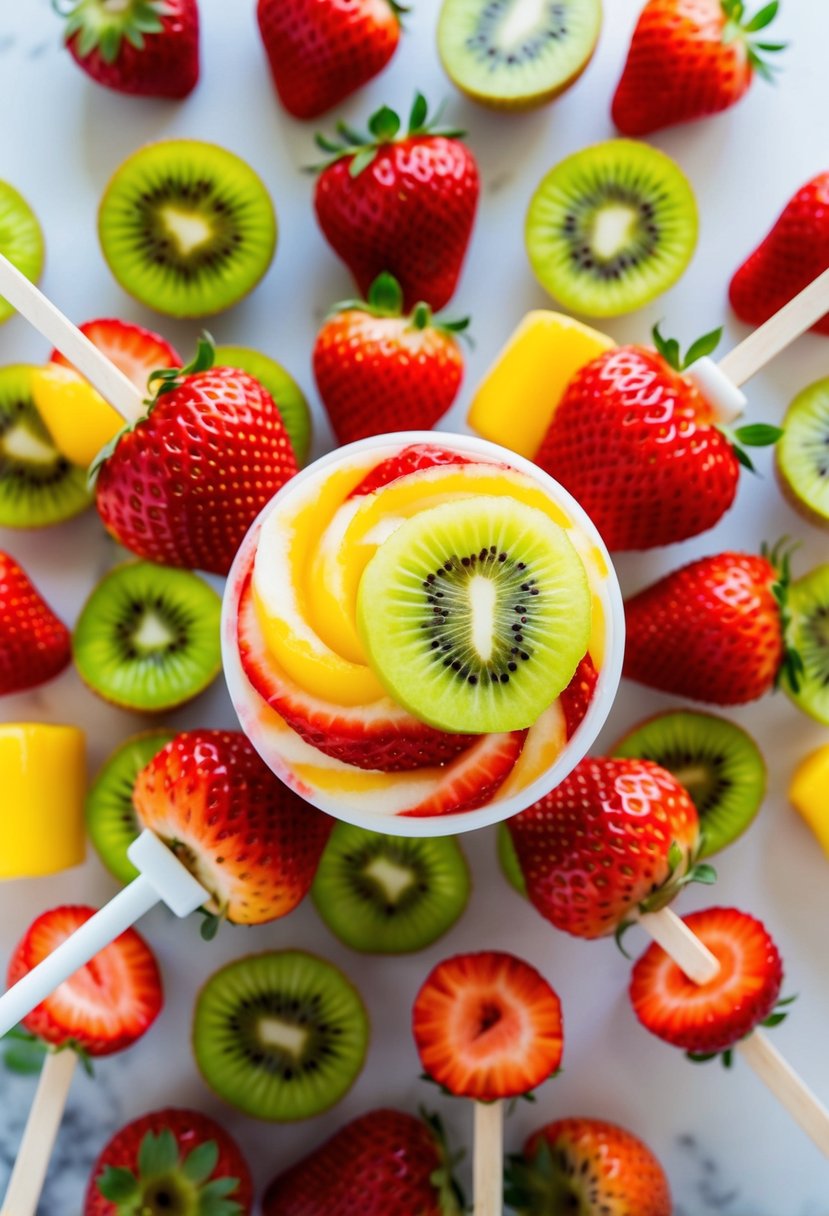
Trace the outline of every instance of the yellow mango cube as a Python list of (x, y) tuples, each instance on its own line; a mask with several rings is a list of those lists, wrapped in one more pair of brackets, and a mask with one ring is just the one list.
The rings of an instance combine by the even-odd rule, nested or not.
[(48, 875), (81, 864), (85, 855), (84, 802), (86, 789), (85, 738), (82, 731), (73, 726), (26, 723), (2, 723), (0, 727), (0, 783), (3, 793), (0, 809), (0, 879), (25, 878)]

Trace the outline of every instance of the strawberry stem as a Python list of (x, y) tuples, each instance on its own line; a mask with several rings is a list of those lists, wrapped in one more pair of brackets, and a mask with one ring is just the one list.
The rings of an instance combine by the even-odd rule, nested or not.
[(96, 51), (107, 65), (117, 62), (124, 39), (140, 52), (145, 47), (145, 35), (159, 34), (164, 32), (163, 18), (172, 12), (165, 0), (131, 0), (116, 10), (111, 9), (104, 0), (52, 0), (52, 6), (65, 21), (64, 38), (67, 42), (77, 36), (76, 49), (80, 58), (86, 58)]
[(752, 67), (760, 77), (770, 83), (774, 83), (777, 65), (767, 61), (765, 55), (778, 53), (786, 48), (788, 44), (784, 42), (770, 42), (753, 37), (767, 28), (777, 16), (779, 9), (779, 0), (772, 0), (746, 20), (746, 8), (744, 0), (721, 0), (721, 6), (725, 19), (722, 36), (723, 45), (728, 45), (740, 41), (745, 45), (747, 56)]
[[(374, 279), (369, 289), (367, 300), (353, 298), (338, 302), (329, 312), (329, 317), (341, 312), (354, 310), (385, 318), (397, 318), (403, 316), (403, 291), (397, 279), (388, 272), (383, 272)], [(408, 315), (411, 328), (416, 330), (435, 329), (454, 335), (459, 334), (472, 341), (466, 331), (471, 321), (468, 317), (455, 320), (449, 320), (435, 317), (429, 305), (420, 300)]]

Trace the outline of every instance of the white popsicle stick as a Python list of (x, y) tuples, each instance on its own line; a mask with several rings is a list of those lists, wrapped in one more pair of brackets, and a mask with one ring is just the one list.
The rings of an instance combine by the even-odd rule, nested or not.
[[(778, 1051), (764, 1031), (758, 1028), (734, 1047), (822, 1152), (829, 1158), (829, 1111)], [(639, 923), (694, 982), (704, 984), (714, 978), (719, 967), (717, 960), (704, 944), (669, 907), (643, 916)]]
[(59, 309), (4, 256), (0, 253), (0, 294), (44, 337), (68, 359), (98, 391), (127, 423), (135, 422), (147, 412), (142, 393), (85, 335), (62, 314)]
[(496, 1101), (491, 1103), (474, 1102), (474, 1155), (473, 1172), (474, 1194), (474, 1216), (502, 1216), (503, 1208), (503, 1102)]
[(188, 915), (210, 900), (209, 894), (152, 831), (145, 830), (129, 848), (128, 855), (140, 875), (27, 974), (0, 997), (0, 1038), (22, 1020), (63, 982), (138, 920), (157, 903), (164, 902), (179, 918)]
[(35, 1095), (1, 1209), (0, 1216), (35, 1216), (78, 1058), (74, 1051), (68, 1049), (57, 1052), (51, 1052), (46, 1056)]

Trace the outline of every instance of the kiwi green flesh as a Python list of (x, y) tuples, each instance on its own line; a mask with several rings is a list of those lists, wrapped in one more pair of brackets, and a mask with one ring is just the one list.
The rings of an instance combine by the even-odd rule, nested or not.
[(503, 874), (507, 881), (517, 893), (526, 898), (527, 894), (526, 884), (509, 830), (505, 823), (500, 823), (497, 828), (497, 852), (499, 864)]
[(321, 959), (299, 951), (265, 953), (234, 961), (211, 977), (198, 996), (194, 1015), (193, 1044), (196, 1062), (207, 1085), (225, 1101), (254, 1118), (282, 1122), (309, 1118), (329, 1108), (342, 1098), (362, 1070), (369, 1034), (367, 1014), (358, 993), (338, 969)]
[(701, 857), (711, 856), (732, 843), (746, 831), (760, 809), (766, 790), (766, 766), (757, 745), (741, 727), (721, 717), (697, 711), (677, 710), (658, 715), (642, 723), (627, 734), (612, 751), (615, 756), (647, 759), (670, 771), (688, 792), (698, 811), (702, 835)]
[(564, 90), (585, 68), (595, 49), (601, 25), (601, 0), (470, 0), (443, 0), (438, 27), (438, 49), (447, 74), (459, 88), (477, 100), (496, 106), (517, 107), (543, 103)]
[(312, 436), (312, 424), (310, 411), (305, 397), (296, 381), (278, 362), (257, 351), (239, 346), (217, 346), (215, 350), (215, 366), (228, 366), (245, 371), (259, 380), (273, 398), (291, 442), (298, 465), (302, 467), (307, 463)]
[(525, 228), (526, 249), (534, 272), (544, 288), (570, 310), (591, 316), (615, 316), (642, 307), (673, 285), (688, 266), (696, 244), (698, 225), (696, 202), (687, 178), (669, 157), (648, 145), (628, 140), (613, 140), (586, 148), (565, 159), (542, 179), (530, 203)]
[(341, 823), (336, 825), (324, 852), (311, 892), (314, 905), (331, 932), (350, 948), (364, 953), (387, 954), (407, 953), (425, 948), (446, 933), (462, 914), (468, 900), (470, 885), (468, 868), (460, 848), (452, 837), (416, 839), (384, 835)]
[(132, 799), (132, 794), (138, 774), (175, 735), (172, 731), (160, 730), (142, 733), (126, 740), (105, 762), (89, 789), (85, 802), (85, 817), (87, 833), (102, 863), (115, 878), (125, 884), (133, 880), (138, 872), (127, 857), (127, 850), (140, 833), (141, 827)]
[(276, 242), (276, 221), (272, 203), (263, 182), (244, 161), (216, 145), (186, 140), (152, 144), (134, 154), (119, 168), (106, 189), (99, 211), (99, 237), (104, 257), (121, 286), (145, 305), (175, 317), (198, 317), (221, 312), (248, 294), (263, 276), (272, 260)]
[(33, 528), (58, 523), (77, 515), (91, 504), (91, 495), (87, 488), (85, 471), (71, 464), (56, 448), (34, 405), (31, 388), (32, 367), (24, 364), (0, 368), (0, 527)]
[[(0, 180), (0, 252), (7, 257), (17, 269), (33, 282), (37, 281), (42, 271), (44, 258), (44, 245), (42, 232), (36, 217), (26, 201), (12, 185)], [(14, 308), (0, 295), (0, 324), (9, 319), (15, 312)]]
[(807, 387), (796, 396), (789, 407), (783, 425), (783, 434), (775, 448), (777, 470), (787, 494), (795, 503), (804, 506), (808, 514), (824, 524), (829, 523), (829, 379), (823, 379)]
[(98, 584), (81, 612), (73, 636), (73, 655), (81, 678), (96, 692), (114, 704), (145, 712), (160, 712), (190, 700), (210, 684), (220, 670), (220, 598), (206, 582), (190, 572), (160, 566), (147, 562), (130, 562), (115, 568)]
[(803, 668), (796, 690), (787, 674), (782, 675), (781, 687), (797, 706), (821, 723), (829, 726), (829, 564), (824, 564), (792, 583), (789, 589), (788, 603), (791, 620), (788, 639), (802, 659)]
[(479, 734), (528, 728), (568, 684), (588, 645), (590, 628), (590, 594), (583, 565), (566, 532), (541, 511), (507, 498), (479, 496), (433, 507), (404, 522), (375, 552), (362, 575), (358, 596), (358, 623), (371, 666), (396, 700), (422, 721), (445, 730)]

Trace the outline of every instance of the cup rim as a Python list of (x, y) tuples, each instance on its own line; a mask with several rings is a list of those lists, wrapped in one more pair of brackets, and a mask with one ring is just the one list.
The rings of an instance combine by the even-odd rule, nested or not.
[[(501, 822), (526, 809), (560, 784), (586, 755), (606, 721), (615, 700), (622, 673), (625, 632), (624, 608), (620, 586), (610, 555), (595, 525), (579, 503), (557, 482), (529, 459), (482, 438), (455, 432), (429, 431), (402, 431), (368, 437), (332, 451), (314, 461), (289, 480), (262, 509), (243, 540), (229, 573), (223, 596), (221, 631), (223, 670), (230, 698), (241, 727), (258, 754), (276, 776), (313, 806), (339, 820), (364, 829), (417, 838), (456, 835)], [(237, 644), (238, 599), (263, 522), (272, 511), (306, 481), (328, 467), (372, 449), (390, 448), (389, 456), (404, 446), (432, 443), (466, 454), (479, 454), (533, 478), (566, 512), (576, 527), (586, 534), (601, 556), (608, 572), (597, 589), (604, 611), (604, 659), (589, 710), (550, 768), (521, 791), (473, 810), (419, 818), (361, 811), (312, 789), (294, 775), (288, 763), (275, 763), (267, 743), (266, 730), (258, 717), (244, 713), (244, 699), (252, 696), (267, 705), (250, 685), (242, 667)]]

